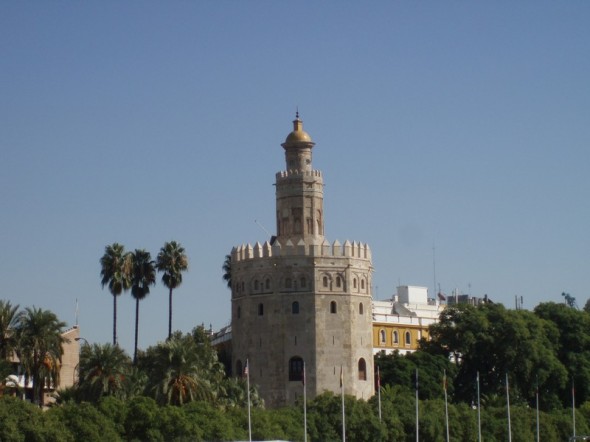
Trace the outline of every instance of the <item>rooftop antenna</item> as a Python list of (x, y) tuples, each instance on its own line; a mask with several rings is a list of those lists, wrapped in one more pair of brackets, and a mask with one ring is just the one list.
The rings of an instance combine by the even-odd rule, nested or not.
[(76, 301), (75, 318), (75, 323), (76, 327), (78, 326), (79, 310), (78, 304), (78, 300), (76, 297)]
[(296, 119), (299, 120), (299, 117), (298, 106), (296, 106)]
[(436, 289), (437, 285), (436, 276), (436, 257), (435, 253), (436, 249), (435, 247), (435, 243), (433, 240), (433, 249), (432, 247), (433, 253), (433, 279), (434, 283), (433, 288), (433, 295), (436, 300)]

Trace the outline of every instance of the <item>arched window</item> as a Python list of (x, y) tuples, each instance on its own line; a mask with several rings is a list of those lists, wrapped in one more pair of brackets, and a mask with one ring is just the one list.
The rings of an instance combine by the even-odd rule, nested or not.
[(380, 343), (383, 344), (386, 342), (386, 334), (385, 330), (381, 329), (380, 332)]
[(241, 291), (244, 292), (245, 290), (245, 284), (242, 280), (241, 287)]
[(366, 361), (362, 358), (360, 358), (358, 364), (358, 379), (361, 380), (365, 381), (367, 380), (367, 376)]
[(295, 301), (292, 304), (292, 314), (299, 314), (299, 302)]
[(364, 279), (361, 279), (361, 289), (364, 290), (365, 288), (365, 283)]
[(260, 286), (259, 281), (256, 279), (254, 282), (254, 290), (258, 291)]
[(258, 304), (258, 314), (259, 316), (263, 316), (264, 312), (264, 307), (262, 303)]
[(270, 289), (270, 279), (267, 278), (265, 283), (265, 287), (267, 290)]
[(398, 345), (399, 343), (399, 338), (398, 331), (393, 331), (392, 336), (393, 343), (394, 345)]
[(411, 345), (411, 334), (408, 330), (405, 334), (405, 345), (407, 346)]
[(337, 276), (336, 279), (336, 287), (340, 288), (341, 286), (341, 280), (340, 276)]
[(300, 280), (300, 284), (301, 288), (306, 288), (306, 279), (305, 277), (301, 277)]
[(364, 310), (363, 303), (359, 303), (359, 314), (362, 315), (364, 314)]
[(241, 360), (237, 360), (236, 365), (236, 370), (235, 375), (237, 376), (241, 376), (243, 375), (243, 371), (242, 364)]
[(357, 279), (355, 278), (353, 278), (353, 288), (356, 289), (357, 287)]
[(329, 277), (325, 276), (323, 278), (323, 287), (327, 288), (328, 286), (328, 278)]
[(287, 288), (291, 288), (292, 286), (292, 279), (290, 278), (286, 278), (285, 281), (285, 287)]
[(330, 306), (330, 313), (335, 314), (337, 313), (337, 305), (335, 301), (331, 301)]
[(303, 375), (304, 371), (303, 366), (304, 366), (304, 362), (302, 358), (298, 356), (293, 356), (289, 361), (289, 381), (303, 381)]
[(237, 318), (240, 319), (241, 317), (241, 306), (238, 306), (237, 309)]

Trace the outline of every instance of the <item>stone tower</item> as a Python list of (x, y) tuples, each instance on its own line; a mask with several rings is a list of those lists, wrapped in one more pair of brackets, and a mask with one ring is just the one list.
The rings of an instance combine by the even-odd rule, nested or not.
[(242, 374), (248, 359), (250, 382), (256, 385), (267, 406), (274, 407), (293, 403), (301, 394), (304, 363), (307, 397), (313, 397), (327, 390), (340, 393), (341, 374), (345, 393), (366, 399), (374, 394), (371, 301), (371, 254), (368, 246), (357, 242), (329, 243), (324, 236), (323, 183), (322, 173), (312, 168), (312, 150), (315, 144), (305, 131), (297, 113), (293, 130), (282, 145), (285, 152), (286, 170), (276, 173), (276, 236), (263, 244), (243, 245), (232, 249), (232, 361), (234, 374)]

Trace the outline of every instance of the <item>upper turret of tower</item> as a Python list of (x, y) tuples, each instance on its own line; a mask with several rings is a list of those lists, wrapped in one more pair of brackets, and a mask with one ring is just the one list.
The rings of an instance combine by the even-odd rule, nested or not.
[(293, 122), (293, 130), (287, 137), (282, 146), (285, 150), (286, 162), (286, 170), (293, 170), (305, 171), (312, 170), (311, 162), (312, 158), (311, 150), (315, 144), (308, 133), (303, 130), (303, 123), (299, 117), (298, 111), (296, 114), (296, 118)]

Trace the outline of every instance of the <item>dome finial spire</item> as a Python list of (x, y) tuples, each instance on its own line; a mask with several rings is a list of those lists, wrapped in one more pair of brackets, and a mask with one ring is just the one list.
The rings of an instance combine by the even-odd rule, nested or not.
[(298, 106), (296, 106), (296, 120), (299, 120), (299, 115)]

